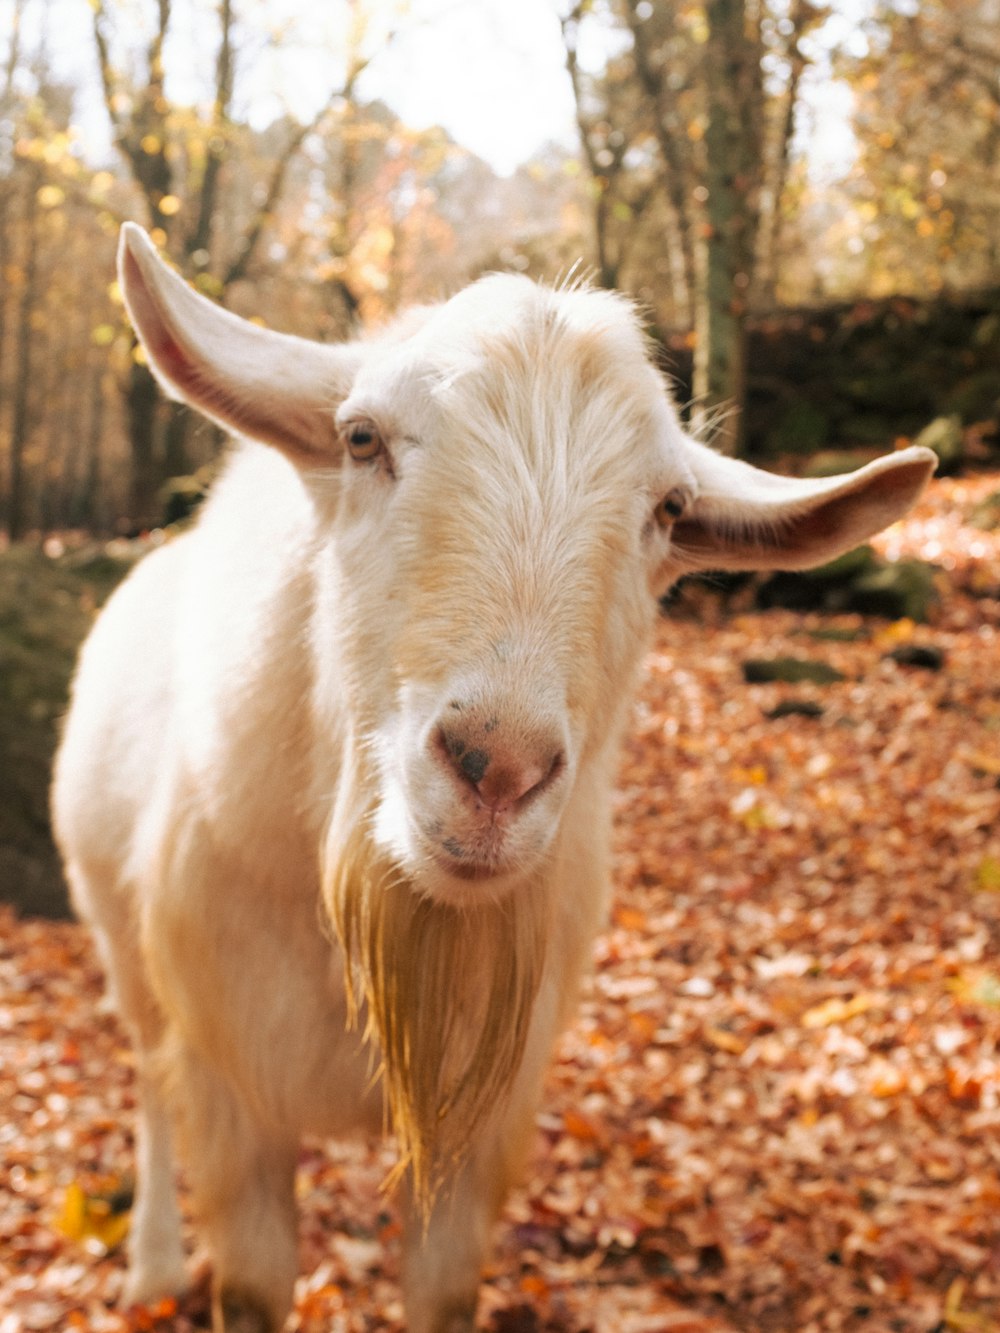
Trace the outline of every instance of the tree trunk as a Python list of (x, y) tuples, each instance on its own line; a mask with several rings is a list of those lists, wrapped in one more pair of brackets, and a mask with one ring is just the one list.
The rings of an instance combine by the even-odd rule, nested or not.
[(801, 81), (808, 63), (800, 43), (817, 12), (803, 0), (793, 0), (788, 20), (792, 27), (786, 49), (789, 72), (782, 111), (772, 149), (764, 160), (771, 159), (766, 184), (767, 208), (762, 208), (758, 228), (757, 264), (754, 276), (754, 298), (756, 307), (776, 305), (778, 261), (782, 238), (782, 203), (788, 178)]
[(759, 23), (748, 23), (747, 0), (708, 0), (705, 13), (710, 25), (706, 66), (715, 72), (708, 86), (706, 217), (699, 244), (694, 381), (697, 425), (714, 427), (713, 442), (726, 453), (738, 453), (742, 442), (741, 417), (745, 394), (745, 322), (749, 289), (752, 281), (757, 224), (763, 104)]
[(707, 236), (699, 246), (699, 267), (695, 322), (695, 345), (692, 386), (694, 401), (693, 419), (696, 429), (710, 438), (714, 446), (729, 455), (736, 455), (743, 445), (742, 414), (746, 389), (746, 337), (743, 311), (734, 297), (730, 259), (724, 246), (712, 243), (712, 238)]
[(156, 436), (158, 421), (159, 388), (151, 372), (145, 364), (133, 359), (125, 392), (127, 421), (131, 455), (131, 468), (129, 506), (129, 523), (134, 528), (142, 528), (150, 525), (156, 516), (158, 491), (162, 480), (156, 454)]
[(104, 399), (103, 371), (98, 368), (91, 371), (90, 388), (90, 410), (86, 441), (83, 478), (72, 499), (71, 525), (82, 527), (93, 533), (103, 530), (106, 518), (99, 508), (99, 499), (101, 492), (101, 441), (103, 429)]
[(170, 402), (168, 406), (169, 413), (164, 434), (164, 444), (162, 473), (164, 479), (187, 475), (191, 469), (188, 447), (188, 438), (191, 421), (190, 411), (184, 403)]
[(37, 298), (37, 266), (39, 231), (37, 193), (41, 180), (41, 169), (36, 165), (26, 174), (24, 201), (24, 224), (25, 250), (15, 347), (15, 362), (9, 462), (9, 484), (7, 526), (9, 539), (13, 542), (23, 536), (26, 526), (24, 498), (24, 453), (30, 429), (29, 415), (32, 368), (32, 337), (31, 322)]

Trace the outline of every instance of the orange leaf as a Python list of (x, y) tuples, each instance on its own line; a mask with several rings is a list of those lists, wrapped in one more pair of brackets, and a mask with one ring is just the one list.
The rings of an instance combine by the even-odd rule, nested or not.
[(806, 1011), (801, 1018), (802, 1026), (809, 1028), (819, 1028), (841, 1023), (851, 1018), (864, 1013), (881, 1003), (880, 996), (869, 993), (862, 993), (848, 1000), (834, 997)]
[(590, 1119), (569, 1109), (564, 1115), (564, 1125), (566, 1132), (575, 1138), (586, 1141), (595, 1141), (599, 1136), (598, 1129)]
[(718, 1049), (737, 1055), (742, 1055), (746, 1049), (746, 1043), (734, 1034), (726, 1029), (707, 1025), (703, 1030), (703, 1036), (708, 1043)]

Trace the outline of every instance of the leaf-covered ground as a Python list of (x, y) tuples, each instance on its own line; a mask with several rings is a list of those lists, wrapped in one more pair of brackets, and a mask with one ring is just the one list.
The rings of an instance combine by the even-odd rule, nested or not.
[[(882, 550), (940, 563), (942, 600), (930, 625), (747, 612), (696, 592), (684, 595), (658, 635), (624, 759), (617, 805), (617, 896), (578, 1021), (561, 1043), (547, 1090), (529, 1177), (507, 1207), (483, 1293), (482, 1324), (496, 1333), (701, 1333), (710, 1330), (1000, 1332), (1000, 537), (963, 522), (999, 478), (938, 482), (914, 517), (883, 538)], [(0, 1330), (188, 1330), (206, 1325), (205, 1297), (121, 1316), (114, 1306), (122, 1271), (120, 1198), (132, 1164), (132, 1063), (116, 1021), (101, 1004), (101, 980), (85, 932), (73, 925), (21, 921), (0, 915), (0, 1265)], [(383, 1147), (309, 1145), (301, 1157), (302, 1271), (291, 1328), (306, 1333), (399, 1329), (398, 1229), (378, 1186), (390, 1159)], [(739, 665), (746, 657), (815, 657), (847, 677), (830, 685), (745, 685)], [(944, 651), (941, 671), (901, 665), (886, 654), (911, 642)], [(768, 716), (790, 700), (820, 705), (819, 715)]]

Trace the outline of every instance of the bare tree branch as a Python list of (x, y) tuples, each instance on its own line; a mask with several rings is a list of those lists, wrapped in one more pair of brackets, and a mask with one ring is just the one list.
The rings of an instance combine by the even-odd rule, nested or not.
[(203, 268), (207, 267), (214, 220), (217, 208), (219, 176), (227, 153), (234, 80), (234, 59), (232, 41), (232, 0), (222, 0), (219, 6), (220, 28), (220, 41), (216, 64), (215, 92), (211, 127), (206, 146), (206, 159), (199, 192), (197, 219), (185, 241), (185, 253), (189, 260), (196, 259), (195, 267)]

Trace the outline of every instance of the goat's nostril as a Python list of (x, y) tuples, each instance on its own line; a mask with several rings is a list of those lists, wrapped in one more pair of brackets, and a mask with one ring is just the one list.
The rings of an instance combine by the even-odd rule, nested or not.
[(477, 788), (483, 780), (490, 763), (490, 754), (482, 749), (473, 749), (464, 752), (458, 757), (460, 772)]
[(436, 733), (436, 743), (439, 752), (457, 774), (474, 786), (478, 786), (485, 774), (489, 765), (491, 756), (487, 751), (477, 748), (469, 748), (464, 740), (457, 734), (441, 726)]

